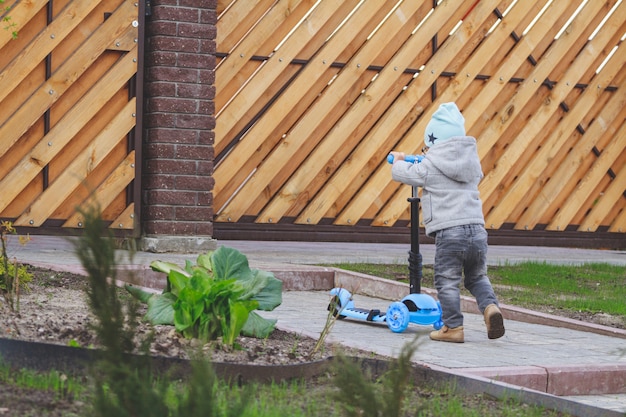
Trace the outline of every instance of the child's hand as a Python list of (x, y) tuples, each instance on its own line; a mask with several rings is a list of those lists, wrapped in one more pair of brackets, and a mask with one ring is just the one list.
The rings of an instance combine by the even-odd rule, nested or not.
[(405, 158), (405, 154), (404, 152), (400, 152), (392, 151), (389, 153), (388, 160), (389, 161), (392, 163), (396, 161), (403, 161)]

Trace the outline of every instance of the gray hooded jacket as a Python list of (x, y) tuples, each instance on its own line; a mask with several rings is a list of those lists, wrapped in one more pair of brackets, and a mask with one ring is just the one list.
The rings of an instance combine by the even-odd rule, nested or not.
[(402, 161), (394, 161), (392, 168), (392, 179), (413, 186), (423, 187), (421, 199), (423, 221), (427, 235), (432, 237), (439, 230), (455, 226), (471, 224), (480, 224), (484, 226), (484, 220), (478, 187), (483, 175), (477, 151), (476, 141), (473, 137), (465, 136), (451, 138), (430, 148), (422, 162), (413, 164)]

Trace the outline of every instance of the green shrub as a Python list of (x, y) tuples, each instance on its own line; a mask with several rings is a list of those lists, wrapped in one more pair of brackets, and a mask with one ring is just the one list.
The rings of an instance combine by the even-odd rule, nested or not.
[(274, 330), (276, 320), (265, 319), (252, 310), (256, 309), (270, 311), (282, 303), (282, 282), (274, 277), (272, 273), (249, 268), (247, 257), (235, 249), (222, 246), (216, 250), (198, 256), (196, 266), (188, 261), (183, 269), (174, 263), (156, 261), (151, 264), (152, 269), (167, 274), (167, 285), (162, 294), (154, 294), (132, 286), (125, 287), (131, 294), (148, 305), (146, 317), (151, 323), (172, 325), (186, 337), (207, 340), (214, 340), (221, 337), (224, 344), (233, 346), (239, 333), (252, 337), (265, 338)]

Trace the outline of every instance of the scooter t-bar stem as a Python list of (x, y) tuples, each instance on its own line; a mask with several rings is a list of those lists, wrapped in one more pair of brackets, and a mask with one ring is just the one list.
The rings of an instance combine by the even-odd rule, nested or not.
[(423, 275), (423, 262), (419, 247), (419, 205), (420, 199), (417, 192), (417, 187), (412, 187), (412, 197), (408, 199), (411, 206), (411, 225), (410, 229), (411, 241), (411, 247), (409, 253), (409, 274), (410, 294), (417, 294), (421, 293), (421, 282)]
[[(411, 248), (409, 252), (409, 281), (411, 294), (421, 294), (421, 282), (423, 275), (423, 262), (419, 247), (419, 207), (420, 199), (418, 195), (417, 187), (412, 187), (412, 197), (408, 199), (411, 206), (411, 225), (410, 229), (411, 239)], [(424, 155), (404, 155), (404, 161), (414, 164), (419, 163), (424, 159)], [(387, 162), (393, 165), (394, 159), (393, 154), (387, 155)]]

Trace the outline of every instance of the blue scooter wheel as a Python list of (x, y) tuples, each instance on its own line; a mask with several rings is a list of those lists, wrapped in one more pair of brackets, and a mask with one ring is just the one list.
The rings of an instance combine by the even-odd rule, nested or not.
[(389, 307), (386, 313), (386, 322), (389, 328), (392, 332), (399, 333), (404, 331), (408, 327), (410, 319), (410, 315), (408, 307), (404, 303), (400, 302), (393, 302)]

